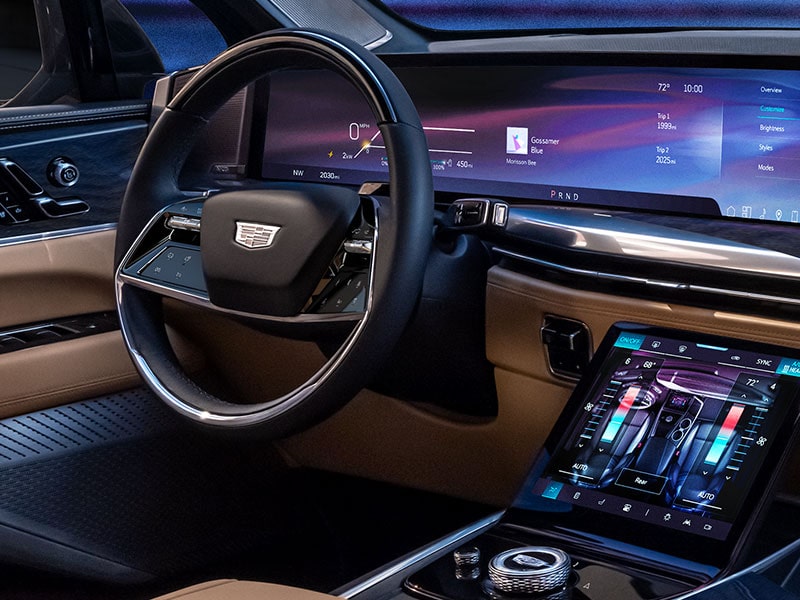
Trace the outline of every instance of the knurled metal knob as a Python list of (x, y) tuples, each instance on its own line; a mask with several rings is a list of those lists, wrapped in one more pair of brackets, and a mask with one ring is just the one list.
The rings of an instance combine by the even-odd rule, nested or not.
[(453, 558), (456, 566), (460, 568), (471, 567), (475, 567), (479, 566), (480, 560), (480, 550), (476, 547), (462, 547), (453, 552)]
[(47, 173), (51, 183), (60, 187), (70, 187), (77, 183), (80, 173), (76, 165), (69, 159), (65, 157), (57, 157), (50, 162)]
[(538, 594), (559, 589), (566, 585), (571, 571), (571, 562), (569, 556), (564, 552), (556, 548), (540, 546), (532, 546), (509, 550), (496, 555), (490, 562), (488, 568), (489, 577), (496, 589), (504, 593), (517, 594)]

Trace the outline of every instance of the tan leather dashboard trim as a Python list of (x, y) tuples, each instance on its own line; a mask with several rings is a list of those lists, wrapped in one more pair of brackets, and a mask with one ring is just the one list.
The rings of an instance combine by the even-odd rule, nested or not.
[(158, 597), (154, 600), (175, 600), (179, 599), (188, 600), (329, 600), (334, 597), (327, 594), (299, 588), (259, 582), (226, 579), (211, 581), (199, 584)]
[(540, 329), (545, 315), (556, 315), (582, 321), (589, 327), (594, 345), (599, 344), (608, 328), (617, 321), (630, 321), (742, 338), (757, 341), (767, 341), (792, 347), (800, 347), (800, 324), (788, 321), (737, 314), (725, 311), (591, 292), (569, 288), (537, 279), (498, 267), (494, 267), (489, 271), (487, 298), (487, 357), (500, 368), (547, 380), (554, 380), (546, 366), (544, 350), (540, 337)]
[(499, 371), (495, 374), (500, 404), (498, 417), (490, 422), (473, 424), (452, 421), (401, 401), (368, 391), (363, 392), (327, 421), (303, 433), (278, 443), (294, 463), (428, 490), (504, 507), (513, 496), (532, 459), (531, 450), (548, 433), (570, 390), (542, 381), (532, 389), (527, 379), (515, 373)]
[(779, 320), (580, 290), (543, 281), (496, 266), (489, 271), (486, 320), (487, 356), (494, 365), (500, 414), (491, 423), (471, 424), (450, 420), (400, 401), (365, 390), (327, 422), (279, 444), (294, 463), (401, 484), (498, 505), (506, 505), (520, 486), (532, 459), (546, 437), (570, 393), (573, 384), (556, 378), (548, 370), (539, 330), (546, 313), (586, 322), (596, 345), (612, 323), (625, 320), (771, 342), (800, 348), (800, 324)]

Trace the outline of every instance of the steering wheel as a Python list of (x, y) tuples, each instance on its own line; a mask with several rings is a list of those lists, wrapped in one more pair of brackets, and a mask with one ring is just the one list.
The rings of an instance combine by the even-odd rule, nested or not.
[[(178, 93), (157, 120), (138, 156), (123, 201), (116, 242), (116, 300), (123, 338), (136, 367), (148, 386), (167, 404), (189, 419), (211, 427), (239, 430), (255, 429), (270, 437), (286, 435), (325, 418), (366, 386), (401, 334), (419, 296), (431, 238), (433, 218), (432, 178), (425, 137), (415, 107), (397, 78), (377, 57), (350, 41), (325, 32), (306, 30), (278, 30), (240, 42), (207, 64)], [(193, 146), (211, 116), (241, 88), (275, 71), (292, 68), (332, 70), (349, 80), (366, 99), (378, 125), (389, 161), (389, 195), (359, 193), (343, 186), (315, 184), (271, 184), (253, 181), (248, 187), (197, 198), (179, 190), (178, 176)], [(163, 298), (171, 298), (246, 321), (323, 334), (334, 326), (347, 326), (344, 341), (321, 368), (304, 383), (283, 396), (253, 404), (239, 403), (211, 394), (194, 382), (180, 365), (167, 337), (163, 309)], [(340, 311), (321, 308), (320, 283), (329, 278), (328, 287), (344, 284), (329, 269), (343, 260), (356, 265), (361, 298)]]

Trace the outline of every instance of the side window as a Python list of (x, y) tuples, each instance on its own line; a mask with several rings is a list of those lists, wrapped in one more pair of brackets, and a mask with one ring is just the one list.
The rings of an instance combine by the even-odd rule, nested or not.
[(160, 55), (166, 72), (170, 72), (203, 64), (225, 49), (227, 45), (217, 29), (201, 10), (188, 0), (121, 0), (121, 2), (136, 20), (147, 35)]
[(42, 59), (36, 17), (33, 0), (3, 0), (0, 4), (0, 104), (14, 97), (34, 76), (41, 67)]
[(65, 103), (137, 99), (148, 96), (152, 89), (152, 82), (162, 74), (203, 64), (228, 47), (218, 29), (191, 0), (0, 0), (0, 105), (15, 106), (45, 105), (55, 102)]

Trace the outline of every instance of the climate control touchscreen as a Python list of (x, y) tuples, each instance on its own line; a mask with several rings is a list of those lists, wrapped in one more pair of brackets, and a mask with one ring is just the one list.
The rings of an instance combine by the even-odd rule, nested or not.
[(560, 438), (554, 445), (550, 439), (551, 457), (542, 471), (531, 478), (517, 502), (517, 507), (547, 499), (724, 541), (749, 500), (760, 496), (787, 442), (786, 424), (795, 418), (800, 369), (800, 361), (775, 348), (716, 338), (710, 341), (665, 330), (613, 328), (604, 344), (605, 354), (593, 361), (593, 379), (579, 387), (569, 404), (570, 414), (562, 418)]

